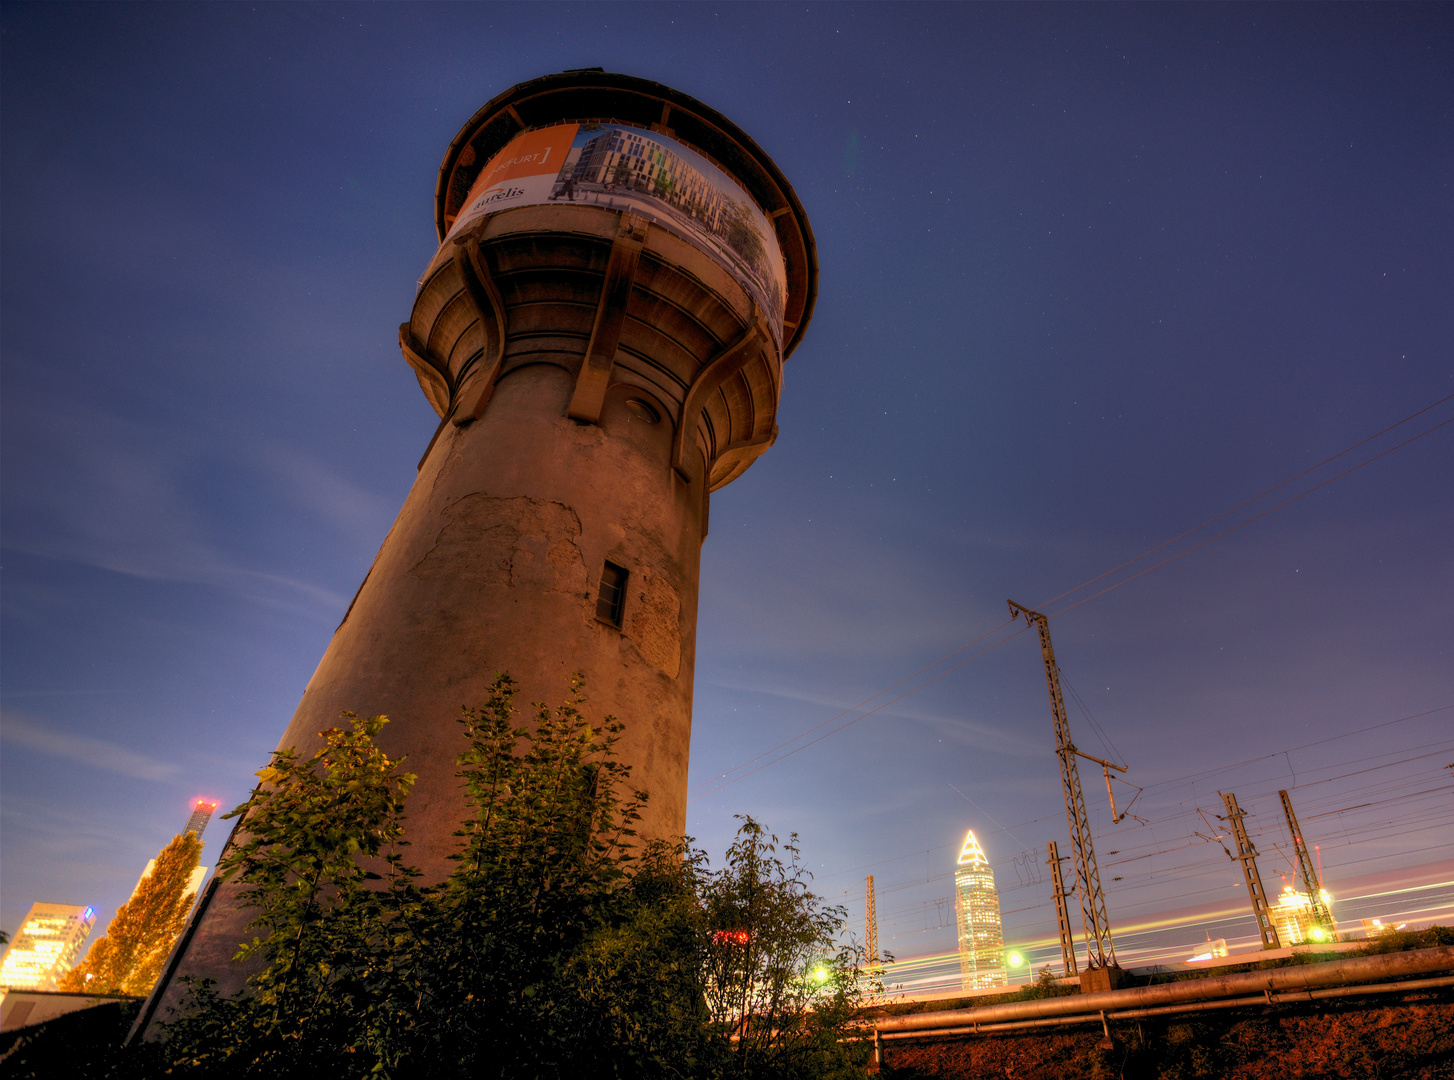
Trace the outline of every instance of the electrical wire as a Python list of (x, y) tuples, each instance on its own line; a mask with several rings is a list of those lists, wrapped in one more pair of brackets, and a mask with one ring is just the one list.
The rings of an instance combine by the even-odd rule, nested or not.
[[(1320, 845), (1331, 852), (1354, 844), (1363, 848), (1391, 838), (1410, 838), (1434, 829), (1446, 829), (1454, 818), (1454, 808), (1433, 801), (1449, 792), (1448, 786), (1415, 787), (1415, 777), (1435, 778), (1445, 772), (1444, 766), (1431, 764), (1397, 778), (1341, 787), (1322, 799), (1303, 800), (1302, 822), (1364, 812), (1376, 817), (1373, 821), (1350, 823), (1341, 836), (1323, 836)], [(1157, 909), (1189, 896), (1208, 896), (1207, 885), (1138, 902), (1132, 898), (1150, 882), (1172, 880), (1190, 883), (1220, 877), (1228, 889), (1238, 893), (1243, 886), (1232, 865), (1219, 857), (1209, 863), (1205, 857), (1179, 861), (1175, 865), (1127, 875), (1115, 890), (1120, 917)], [(1332, 782), (1417, 762), (1436, 762), (1428, 750), (1454, 748), (1454, 744), (1447, 740), (1414, 747), (1403, 747), (1375, 757), (1392, 757), (1391, 761), (1371, 763), (1366, 756), (1321, 766), (1298, 787), (1315, 789)], [(943, 913), (952, 902), (952, 896), (882, 911), (884, 940), (932, 932), (945, 926)], [(1143, 950), (1133, 943), (1179, 925), (1213, 925), (1242, 921), (1247, 916), (1241, 903), (1216, 918), (1203, 911), (1189, 914), (1182, 922), (1142, 930), (1124, 929), (1117, 934), (1123, 949)], [(1110, 854), (1125, 853), (1123, 858), (1100, 864), (1108, 870), (1158, 856), (1205, 847), (1205, 838), (1190, 842), (1137, 845), (1154, 849), (1137, 853), (1123, 846)], [(1336, 872), (1346, 873), (1350, 867), (1447, 848), (1446, 843), (1366, 855), (1356, 859), (1337, 859)], [(1000, 894), (1008, 896), (1031, 888), (1040, 897), (1035, 903), (1003, 910), (1003, 917), (1049, 908), (1042, 881), (1000, 886)], [(913, 881), (879, 886), (880, 895), (943, 881), (952, 876), (952, 870)], [(1153, 826), (1193, 817), (1196, 812), (1181, 804), (1154, 818)], [(1304, 744), (1316, 745), (1414, 718), (1405, 717)], [(939, 925), (912, 930), (894, 928), (906, 921), (926, 923), (937, 920)], [(1017, 857), (1007, 855), (991, 862), (993, 867), (1005, 867)], [(1240, 800), (1246, 806), (1269, 795), (1259, 793)], [(1405, 807), (1391, 814), (1385, 808), (1401, 804)], [(1105, 840), (1110, 834), (1104, 831), (1096, 839)], [(1445, 904), (1427, 910), (1444, 911)], [(1415, 716), (1443, 711), (1437, 708)]]
[(1008, 625), (1015, 620), (1007, 619), (1002, 623), (962, 646), (948, 653), (899, 681), (788, 740), (711, 779), (698, 784), (697, 788), (706, 787), (771, 754), (855, 711), (865, 705), (928, 671)]

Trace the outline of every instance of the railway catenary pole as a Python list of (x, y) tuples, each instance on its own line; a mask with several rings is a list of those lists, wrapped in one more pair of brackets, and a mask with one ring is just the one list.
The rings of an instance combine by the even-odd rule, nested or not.
[(1087, 949), (1087, 970), (1080, 975), (1084, 991), (1112, 989), (1120, 983), (1122, 976), (1115, 954), (1076, 758), (1079, 754), (1071, 738), (1047, 617), (1011, 600), (1008, 604), (1012, 618), (1023, 617), (1038, 632), (1054, 723), (1061, 776)]
[(1237, 846), (1237, 854), (1233, 860), (1240, 862), (1253, 911), (1259, 927), (1263, 949), (1279, 949), (1281, 945), (1276, 928), (1272, 920), (1265, 892), (1256, 861), (1257, 851), (1249, 839), (1244, 823), (1245, 812), (1238, 804), (1234, 793), (1220, 793), (1226, 808), (1225, 820), (1230, 823)]
[(1288, 826), (1292, 837), (1299, 873), (1307, 893), (1313, 922), (1331, 936), (1335, 934), (1335, 925), (1330, 912), (1322, 897), (1321, 882), (1314, 868), (1287, 790), (1280, 790), (1279, 794)]
[(880, 971), (874, 876), (870, 874), (866, 879), (866, 948), (871, 987), (870, 992), (874, 993), (877, 989), (873, 986)]
[(1066, 857), (1059, 856), (1057, 842), (1052, 840), (1047, 842), (1048, 858), (1047, 862), (1051, 869), (1054, 897), (1056, 908), (1059, 939), (1061, 945), (1065, 977), (1078, 977), (1076, 951), (1060, 864)]

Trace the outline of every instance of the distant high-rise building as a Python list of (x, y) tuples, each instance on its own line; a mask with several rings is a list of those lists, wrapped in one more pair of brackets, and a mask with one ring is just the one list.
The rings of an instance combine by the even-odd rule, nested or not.
[(957, 864), (954, 877), (959, 951), (963, 989), (974, 990), (1006, 985), (1000, 905), (993, 873), (982, 848), (972, 830), (967, 833)]
[(75, 963), (95, 923), (95, 910), (90, 907), (35, 903), (17, 932), (0, 966), (0, 987), (12, 990), (55, 991), (59, 980)]
[[(199, 798), (194, 804), (192, 811), (182, 832), (194, 832), (200, 840), (218, 805), (217, 801)], [(186, 890), (195, 896), (200, 896), (200, 889), (210, 867), (200, 865), (192, 871)], [(143, 883), (152, 874), (157, 859), (153, 858), (146, 865), (130, 898), (135, 898)]]
[[(1273, 911), (1273, 917), (1282, 941), (1288, 945), (1310, 941), (1335, 940), (1337, 933), (1336, 920), (1331, 927), (1320, 927), (1307, 894), (1286, 884)], [(1322, 903), (1331, 915), (1333, 899), (1326, 890), (1319, 890)]]
[(184, 833), (189, 831), (197, 833), (197, 839), (201, 839), (211, 817), (219, 804), (214, 800), (198, 799), (195, 803), (191, 814), (183, 830)]

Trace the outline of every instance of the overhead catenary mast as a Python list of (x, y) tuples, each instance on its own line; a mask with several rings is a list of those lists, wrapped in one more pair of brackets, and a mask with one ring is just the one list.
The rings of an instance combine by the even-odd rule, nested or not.
[(870, 994), (874, 993), (880, 968), (879, 961), (874, 877), (870, 873), (866, 880), (866, 948), (870, 981)]
[(1263, 949), (1279, 949), (1281, 945), (1270, 911), (1265, 892), (1256, 862), (1257, 851), (1249, 839), (1244, 823), (1245, 812), (1238, 804), (1234, 793), (1220, 793), (1224, 801), (1226, 812), (1225, 818), (1231, 825), (1237, 846), (1237, 854), (1233, 859), (1241, 863), (1244, 873), (1244, 878), (1255, 917), (1258, 923)]
[(1062, 953), (1065, 976), (1069, 978), (1078, 976), (1075, 944), (1069, 915), (1060, 863), (1065, 859), (1058, 854), (1058, 844), (1052, 840), (1047, 843), (1048, 858), (1047, 862), (1051, 869), (1053, 889), (1057, 915), (1058, 930)]
[(1335, 932), (1335, 925), (1331, 913), (1322, 898), (1321, 882), (1315, 870), (1293, 809), (1288, 791), (1280, 789), (1279, 794), (1293, 842), (1298, 870), (1308, 897), (1313, 924), (1332, 936)]
[(1008, 600), (1012, 618), (1022, 617), (1038, 631), (1056, 734), (1058, 755), (1087, 947), (1087, 970), (1080, 975), (1084, 990), (1113, 989), (1120, 983), (1121, 970), (1117, 964), (1076, 759), (1078, 755), (1124, 772), (1125, 766), (1115, 766), (1077, 750), (1071, 739), (1066, 711), (1046, 616)]

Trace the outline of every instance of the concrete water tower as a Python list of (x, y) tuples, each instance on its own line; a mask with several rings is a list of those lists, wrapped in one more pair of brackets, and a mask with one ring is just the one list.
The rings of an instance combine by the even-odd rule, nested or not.
[[(521, 702), (563, 700), (573, 671), (584, 672), (592, 710), (625, 722), (619, 753), (650, 797), (639, 831), (668, 838), (684, 831), (701, 544), (708, 532), (709, 494), (742, 474), (774, 441), (783, 362), (802, 338), (813, 309), (817, 277), (815, 246), (803, 208), (781, 171), (739, 127), (702, 103), (660, 84), (592, 69), (554, 75), (518, 85), (487, 104), (465, 125), (446, 152), (434, 200), (440, 248), (422, 276), (399, 346), (441, 421), (421, 460), (413, 488), (324, 655), (280, 743), (310, 752), (343, 710), (391, 716), (380, 742), (419, 776), (408, 806), (410, 858), (432, 879), (445, 876), (465, 806), (456, 771), (459, 707), (482, 702), (496, 671), (508, 671), (521, 684)], [(248, 918), (227, 885), (210, 887), (140, 1024), (181, 1000), (181, 975), (211, 976), (224, 994), (241, 987), (245, 974), (230, 962)]]

